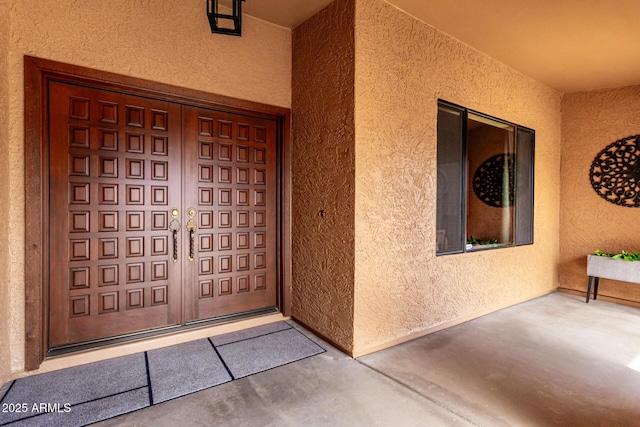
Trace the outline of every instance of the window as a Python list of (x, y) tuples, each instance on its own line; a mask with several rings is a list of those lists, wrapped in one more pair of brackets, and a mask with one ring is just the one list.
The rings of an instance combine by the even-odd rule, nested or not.
[(534, 144), (535, 134), (533, 130), (443, 101), (439, 101), (437, 132), (437, 187), (436, 254), (448, 254), (533, 244), (533, 194), (534, 172)]

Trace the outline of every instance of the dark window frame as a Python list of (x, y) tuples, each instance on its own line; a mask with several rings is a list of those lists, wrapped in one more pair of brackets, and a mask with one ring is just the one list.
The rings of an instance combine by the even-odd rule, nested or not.
[[(534, 235), (535, 147), (535, 130), (530, 128), (446, 101), (439, 99), (438, 104), (437, 153), (437, 169), (440, 173), (440, 157), (442, 150), (439, 128), (440, 124), (440, 114), (443, 110), (447, 110), (451, 113), (459, 114), (459, 141), (452, 142), (460, 144), (459, 162), (460, 176), (459, 194), (460, 200), (460, 214), (459, 223), (460, 239), (452, 249), (439, 250), (437, 243), (438, 239), (438, 211), (445, 208), (440, 206), (439, 199), (436, 203), (436, 256), (474, 252), (482, 252), (487, 250), (513, 248), (519, 246), (530, 245), (534, 244)], [(514, 153), (516, 157), (515, 176), (514, 215), (511, 225), (513, 238), (511, 243), (481, 249), (467, 250), (468, 197), (469, 191), (468, 179), (470, 171), (468, 170), (467, 123), (469, 114), (481, 117), (513, 127), (514, 133)], [(518, 151), (527, 152), (529, 158), (523, 159), (518, 156)], [(524, 193), (519, 185), (519, 178), (526, 180)], [(525, 169), (522, 176), (518, 172), (519, 166)], [(437, 189), (440, 193), (440, 183), (437, 179)], [(525, 135), (530, 138), (528, 141)]]

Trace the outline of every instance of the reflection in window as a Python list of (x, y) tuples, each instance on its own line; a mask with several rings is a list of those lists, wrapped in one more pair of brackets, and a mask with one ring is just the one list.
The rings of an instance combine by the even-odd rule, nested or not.
[(467, 244), (478, 248), (509, 244), (513, 243), (514, 185), (514, 153), (515, 137), (514, 126), (505, 124), (470, 113), (467, 114), (467, 161), (469, 169), (467, 203)]
[(438, 254), (454, 253), (533, 243), (533, 179), (534, 131), (441, 101), (439, 105), (438, 124), (437, 226), (436, 249)]

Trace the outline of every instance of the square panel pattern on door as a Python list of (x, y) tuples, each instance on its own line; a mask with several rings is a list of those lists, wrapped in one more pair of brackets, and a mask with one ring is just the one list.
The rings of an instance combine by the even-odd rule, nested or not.
[[(50, 345), (58, 345), (163, 326), (174, 322), (169, 313), (170, 260), (169, 253), (171, 235), (168, 229), (168, 213), (172, 199), (178, 204), (180, 199), (179, 175), (176, 185), (171, 183), (172, 173), (180, 174), (180, 139), (173, 141), (180, 132), (180, 106), (93, 89), (58, 83), (52, 85), (50, 109), (56, 114), (51, 124), (50, 158), (51, 232), (69, 231), (52, 237), (50, 301), (51, 319)], [(169, 132), (172, 123), (177, 128), (174, 133)], [(135, 312), (150, 310), (146, 315)], [(64, 211), (68, 220), (60, 218)]]
[[(152, 138), (160, 136), (164, 146), (169, 144), (166, 138), (167, 111), (157, 110), (115, 102), (70, 97), (71, 127), (74, 131), (69, 142), (69, 184), (71, 188), (89, 189), (88, 194), (81, 193), (80, 199), (71, 191), (69, 232), (80, 238), (91, 233), (97, 233), (97, 252), (93, 257), (83, 240), (71, 239), (70, 260), (81, 260), (85, 263), (72, 263), (71, 270), (81, 268), (87, 273), (80, 277), (71, 275), (70, 289), (88, 289), (103, 288), (98, 293), (82, 295), (88, 299), (88, 308), (82, 312), (88, 316), (92, 305), (96, 306), (98, 314), (122, 310), (135, 309), (167, 302), (152, 299), (151, 285), (166, 286), (168, 243), (169, 237), (165, 219), (168, 209), (167, 191), (168, 165), (168, 146), (155, 151)], [(148, 132), (129, 132), (130, 127), (143, 128), (146, 115), (150, 124)], [(134, 256), (146, 259), (133, 265), (126, 261)], [(137, 288), (128, 287), (124, 293), (118, 288), (131, 283), (139, 284)], [(145, 222), (145, 217), (157, 220), (153, 224)], [(90, 201), (81, 207), (74, 206), (81, 201)], [(149, 205), (163, 206), (154, 211)], [(75, 280), (80, 280), (87, 286), (80, 286)], [(91, 188), (95, 188), (96, 197), (92, 196)], [(72, 292), (70, 298), (78, 297)], [(92, 171), (91, 164), (97, 165)]]
[[(277, 307), (277, 122), (274, 118), (230, 113), (64, 82), (51, 82), (49, 89), (49, 294), (48, 345), (52, 348), (105, 339), (212, 318)], [(193, 220), (198, 224), (192, 239), (186, 227), (188, 207), (196, 208)], [(170, 228), (173, 220), (180, 222), (175, 238)]]
[[(197, 246), (198, 282), (195, 293), (199, 301), (196, 319), (206, 318), (214, 313), (225, 314), (225, 303), (241, 311), (275, 305), (275, 278), (276, 274), (275, 241), (276, 226), (275, 221), (276, 196), (275, 185), (276, 166), (275, 161), (275, 130), (273, 139), (267, 138), (265, 121), (243, 116), (219, 113), (203, 109), (194, 110), (194, 125), (190, 135), (197, 146), (194, 150), (194, 179), (197, 183), (193, 201), (198, 212)], [(271, 293), (268, 284), (274, 289)]]

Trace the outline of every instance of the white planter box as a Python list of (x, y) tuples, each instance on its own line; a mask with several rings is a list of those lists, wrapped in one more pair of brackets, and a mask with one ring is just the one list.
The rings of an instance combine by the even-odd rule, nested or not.
[(590, 276), (609, 279), (636, 283), (640, 283), (640, 261), (630, 261), (614, 259), (595, 255), (588, 255), (587, 266), (587, 275)]
[(640, 261), (629, 261), (616, 259), (594, 255), (588, 255), (587, 264), (587, 274), (589, 277), (586, 301), (588, 304), (592, 288), (594, 289), (593, 300), (597, 299), (598, 286), (600, 278), (636, 283), (640, 283)]

